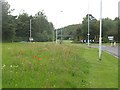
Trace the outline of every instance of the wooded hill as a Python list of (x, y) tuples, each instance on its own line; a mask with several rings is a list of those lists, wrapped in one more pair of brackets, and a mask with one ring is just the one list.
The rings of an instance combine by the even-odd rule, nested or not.
[[(88, 16), (87, 14), (85, 18), (84, 16), (82, 23), (80, 24), (69, 25), (69, 26), (62, 28), (63, 36), (64, 39), (68, 39), (70, 38), (75, 41), (87, 40), (88, 36)], [(109, 36), (114, 36), (114, 41), (119, 41), (118, 38), (118, 32), (119, 32), (118, 28), (120, 28), (120, 21), (117, 17), (113, 20), (109, 18), (103, 18), (102, 23), (103, 23), (102, 26), (103, 24), (102, 31), (102, 40), (105, 42), (109, 42), (108, 37)], [(90, 23), (90, 29), (89, 27), (90, 31), (90, 40), (95, 40), (93, 41), (98, 42), (99, 39), (100, 21), (98, 20), (90, 14), (90, 19), (89, 17)], [(60, 33), (60, 28), (59, 30), (59, 35)]]

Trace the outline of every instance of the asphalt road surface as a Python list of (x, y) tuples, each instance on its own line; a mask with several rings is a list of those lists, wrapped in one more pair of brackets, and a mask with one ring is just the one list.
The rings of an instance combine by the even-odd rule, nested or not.
[[(106, 51), (116, 57), (119, 57), (120, 59), (120, 52), (119, 54), (120, 46), (113, 46), (115, 47), (111, 46), (102, 46), (102, 50)], [(93, 48), (98, 48), (98, 46), (90, 46)]]

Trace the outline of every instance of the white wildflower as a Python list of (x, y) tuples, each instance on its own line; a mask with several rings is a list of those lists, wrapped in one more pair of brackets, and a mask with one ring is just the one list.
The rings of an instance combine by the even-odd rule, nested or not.
[(11, 64), (10, 67), (13, 67)]
[(3, 67), (7, 66), (5, 65), (4, 63)]
[(14, 66), (17, 68), (18, 66), (19, 65)]
[(19, 65), (15, 66), (18, 67), (18, 66)]

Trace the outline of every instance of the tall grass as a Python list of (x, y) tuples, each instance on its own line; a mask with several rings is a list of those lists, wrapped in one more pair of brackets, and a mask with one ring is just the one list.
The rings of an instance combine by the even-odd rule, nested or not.
[(78, 44), (68, 44), (58, 45), (50, 43), (11, 43), (4, 43), (3, 46), (3, 61), (2, 65), (3, 77), (3, 88), (54, 88), (72, 88), (101, 87), (118, 87), (118, 74), (117, 69), (118, 71), (118, 64), (117, 59), (106, 53), (103, 54), (103, 61), (99, 62), (97, 59), (97, 49), (92, 49)]

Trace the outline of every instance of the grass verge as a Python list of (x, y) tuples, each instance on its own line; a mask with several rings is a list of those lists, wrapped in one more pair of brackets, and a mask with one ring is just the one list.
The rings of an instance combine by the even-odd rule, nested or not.
[(98, 61), (98, 50), (96, 49), (88, 48), (82, 45), (78, 44), (68, 44), (58, 45), (50, 43), (3, 43), (3, 61), (2, 66), (3, 78), (2, 83), (3, 81), (3, 88), (117, 88), (118, 86), (118, 62), (117, 58), (114, 57), (104, 52), (103, 51), (102, 62)]

